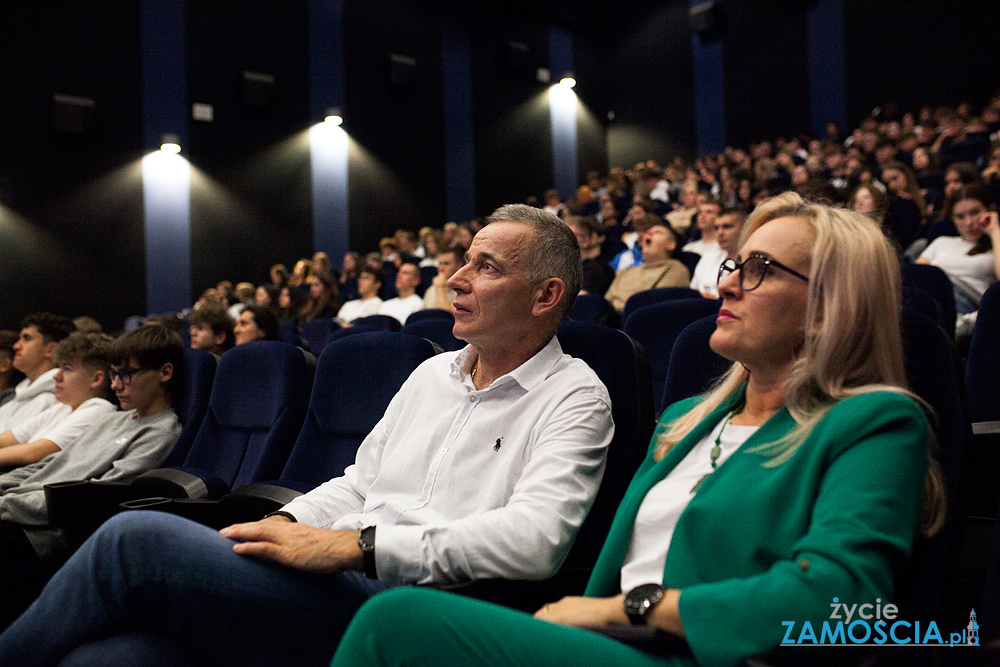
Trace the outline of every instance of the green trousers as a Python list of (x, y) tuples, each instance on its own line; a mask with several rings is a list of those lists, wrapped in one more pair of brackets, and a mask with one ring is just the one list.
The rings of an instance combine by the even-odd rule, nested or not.
[(595, 633), (536, 620), (530, 615), (503, 607), (453, 594), (427, 589), (401, 588), (379, 594), (364, 604), (351, 623), (332, 662), (332, 667), (365, 666), (386, 666), (469, 667), (476, 665), (489, 666), (612, 667), (619, 664), (633, 667), (694, 666), (690, 658), (656, 657)]

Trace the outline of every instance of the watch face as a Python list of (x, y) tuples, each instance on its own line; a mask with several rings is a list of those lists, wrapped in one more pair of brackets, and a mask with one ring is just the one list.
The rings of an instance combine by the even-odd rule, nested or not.
[(633, 623), (638, 623), (643, 622), (644, 617), (650, 608), (662, 599), (664, 592), (663, 587), (658, 584), (651, 583), (638, 586), (630, 591), (626, 596), (624, 600), (624, 608), (625, 612)]

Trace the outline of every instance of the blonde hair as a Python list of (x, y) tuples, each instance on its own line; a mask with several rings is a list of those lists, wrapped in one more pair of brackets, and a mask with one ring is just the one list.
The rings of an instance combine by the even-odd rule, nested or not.
[[(762, 465), (775, 468), (790, 459), (816, 425), (839, 400), (880, 390), (905, 394), (926, 405), (907, 389), (900, 330), (901, 278), (896, 252), (877, 224), (867, 216), (849, 210), (805, 202), (799, 195), (791, 191), (767, 200), (755, 209), (741, 230), (740, 247), (755, 230), (776, 218), (793, 217), (808, 225), (813, 236), (803, 345), (785, 386), (785, 406), (797, 425), (786, 437), (753, 449), (771, 457)], [(749, 372), (741, 363), (734, 363), (692, 410), (664, 427), (657, 437), (655, 456), (658, 460), (749, 379)], [(944, 520), (943, 484), (940, 469), (933, 457), (925, 482), (924, 531), (932, 535)]]

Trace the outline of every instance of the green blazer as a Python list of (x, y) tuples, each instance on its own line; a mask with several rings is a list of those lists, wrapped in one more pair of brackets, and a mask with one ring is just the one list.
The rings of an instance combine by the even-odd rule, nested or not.
[[(786, 630), (780, 621), (811, 621), (817, 630), (830, 616), (833, 597), (849, 604), (888, 602), (895, 573), (907, 556), (920, 518), (924, 475), (928, 465), (928, 424), (920, 407), (911, 399), (888, 391), (847, 398), (833, 407), (789, 460), (775, 467), (764, 467), (770, 456), (752, 451), (758, 444), (774, 442), (794, 428), (794, 419), (782, 408), (706, 479), (679, 519), (669, 547), (662, 585), (681, 589), (680, 616), (698, 665), (735, 665), (746, 656), (764, 653), (780, 644)], [(630, 539), (636, 513), (648, 490), (659, 481), (743, 398), (744, 389), (729, 397), (658, 462), (652, 459), (656, 435), (617, 512), (585, 593), (589, 596), (610, 596), (620, 593), (620, 570)], [(664, 412), (656, 434), (700, 400), (696, 398), (676, 403)]]

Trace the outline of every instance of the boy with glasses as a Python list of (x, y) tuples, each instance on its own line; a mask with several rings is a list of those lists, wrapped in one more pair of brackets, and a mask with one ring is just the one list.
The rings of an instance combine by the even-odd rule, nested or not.
[(94, 422), (60, 452), (35, 463), (22, 466), (0, 476), (0, 563), (36, 562), (46, 558), (67, 556), (60, 531), (49, 524), (44, 491), (45, 484), (77, 480), (127, 481), (162, 464), (166, 460), (180, 433), (181, 425), (171, 405), (171, 382), (183, 356), (182, 342), (177, 334), (161, 326), (144, 326), (124, 334), (113, 342), (110, 355), (110, 386), (117, 396), (123, 410), (108, 414)]

